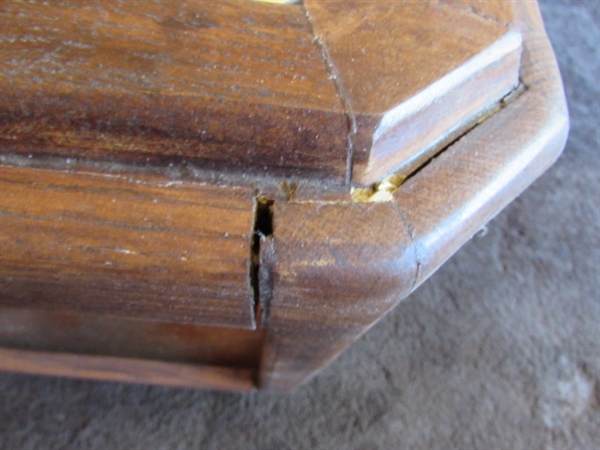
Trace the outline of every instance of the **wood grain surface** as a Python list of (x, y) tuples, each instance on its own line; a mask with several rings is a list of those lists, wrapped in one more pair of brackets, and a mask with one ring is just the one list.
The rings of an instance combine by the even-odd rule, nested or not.
[[(2, 3), (2, 82), (6, 82), (0, 100), (1, 148), (4, 163), (0, 168), (0, 304), (24, 325), (45, 322), (48, 332), (36, 341), (63, 342), (48, 323), (50, 315), (120, 316), (118, 320), (154, 321), (231, 328), (232, 346), (243, 348), (236, 331), (262, 327), (248, 342), (250, 355), (261, 345), (259, 384), (261, 388), (284, 392), (306, 381), (410, 293), (552, 163), (565, 145), (568, 117), (558, 69), (534, 2), (433, 1), (429, 2), (306, 2), (290, 6), (235, 2), (154, 4), (147, 9), (113, 0), (75, 9), (76, 3)], [(39, 353), (35, 347), (1, 350), (0, 363), (8, 370), (117, 380), (246, 389), (252, 388), (254, 369), (229, 370), (207, 361), (204, 367), (141, 360), (145, 351), (87, 355)], [(227, 183), (209, 184), (146, 174), (152, 167), (186, 160), (211, 170), (227, 167)], [(368, 184), (391, 170), (411, 176), (381, 203), (353, 201), (344, 179)], [(95, 173), (56, 164), (43, 169), (51, 157), (122, 163), (138, 170), (120, 173), (99, 164)], [(88, 326), (110, 331), (111, 319), (89, 319)], [(7, 156), (30, 155), (32, 162), (17, 168)], [(524, 87), (502, 101), (519, 78)], [(290, 88), (297, 73), (312, 79)], [(253, 171), (270, 175), (245, 179)], [(196, 133), (210, 128), (205, 140)], [(55, 27), (55, 17), (69, 26)], [(24, 15), (17, 22), (17, 5)]]
[[(353, 127), (350, 137), (352, 147), (353, 179), (360, 183), (372, 183), (394, 170), (408, 174), (472, 125), (495, 103), (517, 85), (521, 50), (521, 36), (508, 25), (470, 11), (437, 2), (366, 2), (362, 1), (330, 2), (307, 0), (305, 4), (311, 21), (335, 72), (340, 92), (349, 111)], [(510, 2), (504, 2), (505, 7), (510, 11)]]
[(556, 159), (564, 147), (568, 130), (568, 115), (559, 72), (535, 2), (519, 2), (516, 8), (516, 23), (524, 38), (524, 54), (520, 76), (526, 87), (525, 92), (460, 139), (396, 190), (391, 202), (347, 204), (322, 202), (293, 202), (276, 205), (274, 235), (270, 247), (265, 245), (264, 264), (271, 267), (271, 290), (266, 290), (270, 303), (269, 314), (264, 323), (268, 333), (263, 360), (261, 383), (267, 389), (286, 391), (307, 380), (371, 326), (399, 301), (413, 291), (502, 209), (548, 168)]
[(247, 189), (165, 183), (88, 174), (78, 174), (0, 166), (0, 304), (13, 307), (86, 312), (191, 323), (254, 328), (249, 272), (250, 244), (254, 221), (254, 194)]
[(558, 67), (543, 27), (536, 3), (524, 2), (517, 7), (517, 24), (526, 39), (520, 76), (527, 89), (522, 95), (444, 152), (434, 164), (430, 164), (395, 193), (395, 201), (402, 206), (414, 242), (419, 264), (419, 274), (416, 287), (425, 280), (483, 226), (545, 171), (557, 158), (564, 148), (569, 128), (568, 113)]
[(264, 322), (268, 334), (261, 370), (261, 387), (267, 389), (286, 390), (299, 384), (337, 355), (396, 303), (402, 295), (407, 295), (416, 275), (413, 250), (399, 210), (394, 203), (289, 203), (274, 205), (274, 237), (262, 244), (261, 267), (270, 271), (269, 284), (260, 290), (267, 307), (267, 316)]
[(190, 163), (210, 169), (269, 171), (343, 180), (346, 170), (347, 148), (347, 126), (344, 112), (301, 5), (276, 5), (245, 1), (165, 1), (161, 2), (106, 0), (46, 2), (6, 1), (0, 5), (0, 82), (3, 86), (0, 98), (0, 142), (3, 150), (35, 155), (53, 155), (140, 164)]

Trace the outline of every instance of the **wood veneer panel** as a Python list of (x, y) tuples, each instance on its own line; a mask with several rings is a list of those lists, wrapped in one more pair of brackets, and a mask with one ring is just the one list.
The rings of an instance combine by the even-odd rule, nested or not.
[(250, 243), (254, 222), (254, 197), (249, 189), (206, 186), (138, 179), (59, 172), (0, 166), (0, 301), (2, 305), (24, 308), (89, 312), (161, 320), (247, 328), (254, 327), (249, 280)]
[(167, 1), (161, 2), (105, 0), (46, 2), (22, 2), (7, 0), (0, 6), (0, 85), (0, 150), (32, 155), (52, 155), (139, 164), (191, 163), (206, 168), (326, 177), (339, 183), (345, 178), (347, 153), (347, 122), (341, 103), (301, 5), (276, 5), (246, 1)]

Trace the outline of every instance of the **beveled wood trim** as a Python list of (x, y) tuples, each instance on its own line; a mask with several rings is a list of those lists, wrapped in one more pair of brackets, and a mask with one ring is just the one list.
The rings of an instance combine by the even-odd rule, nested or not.
[(142, 1), (87, 0), (85, 9), (60, 2), (21, 2), (6, 0), (0, 5), (0, 34), (4, 45), (0, 54), (0, 116), (0, 142), (5, 150), (38, 157), (50, 155), (88, 160), (163, 167), (173, 164), (243, 173), (252, 168), (256, 174), (269, 173), (345, 180), (347, 152), (347, 131), (346, 116), (301, 4), (281, 5), (235, 0), (208, 1), (184, 0), (150, 3)]
[[(348, 110), (352, 126), (350, 135), (353, 183), (371, 184), (393, 171), (407, 175), (430, 157), (472, 126), (517, 85), (521, 50), (521, 38), (519, 32), (511, 27), (512, 20), (502, 22), (468, 9), (435, 1), (393, 2), (350, 0), (339, 2), (304, 0), (307, 14), (335, 76), (341, 97)], [(511, 1), (503, 1), (499, 7), (510, 17), (513, 13)]]
[(516, 2), (517, 23), (525, 39), (520, 77), (525, 87), (525, 92), (453, 145), (415, 176), (407, 181), (395, 194), (395, 201), (402, 210), (415, 247), (419, 271), (415, 288), (423, 282), (481, 228), (553, 164), (564, 148), (569, 128), (568, 113), (560, 73), (542, 23), (536, 2)]
[(199, 366), (188, 364), (172, 363), (126, 358), (32, 351), (4, 348), (0, 347), (0, 370), (19, 373), (79, 378), (130, 383), (156, 384), (181, 387), (239, 391), (251, 391), (255, 389), (253, 381), (255, 371), (248, 369), (236, 369), (213, 366)]

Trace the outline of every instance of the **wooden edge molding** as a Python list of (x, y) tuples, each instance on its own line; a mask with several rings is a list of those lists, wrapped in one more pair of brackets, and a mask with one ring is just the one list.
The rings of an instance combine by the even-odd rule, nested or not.
[(493, 217), (545, 171), (563, 150), (568, 132), (568, 115), (559, 71), (542, 23), (537, 3), (532, 2), (516, 2), (517, 26), (522, 33), (524, 50), (520, 76), (526, 90), (521, 96), (457, 141), (399, 188), (391, 202), (347, 205), (313, 202), (275, 204), (273, 238), (261, 261), (270, 267), (269, 312), (263, 325), (268, 329), (259, 387), (277, 391), (286, 391), (310, 379), (326, 362), (330, 361), (426, 279)]
[(373, 136), (373, 142), (367, 163), (356, 162), (353, 172), (354, 180), (359, 183), (373, 183), (392, 172), (408, 175), (430, 158), (434, 154), (473, 126), (476, 122), (490, 113), (501, 99), (517, 87), (519, 66), (522, 49), (520, 32), (510, 29), (506, 34), (480, 53), (384, 115)]
[(47, 352), (4, 348), (0, 348), (0, 369), (10, 372), (90, 379), (131, 383), (156, 384), (179, 387), (240, 391), (251, 391), (255, 389), (255, 384), (253, 380), (255, 375), (253, 370), (245, 369), (173, 363), (126, 358)]

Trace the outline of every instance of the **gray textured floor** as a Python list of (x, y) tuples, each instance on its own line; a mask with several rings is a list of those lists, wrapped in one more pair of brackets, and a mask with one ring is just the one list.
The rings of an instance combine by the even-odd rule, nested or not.
[(49, 449), (70, 448), (116, 449), (284, 449), (288, 448), (357, 449), (470, 449), (600, 448), (600, 111), (599, 1), (543, 1), (543, 13), (563, 71), (572, 117), (572, 130), (565, 154), (544, 177), (490, 224), (488, 235), (473, 240), (419, 290), (316, 379), (289, 396), (241, 395), (3, 374), (0, 378), (0, 444), (3, 449)]

